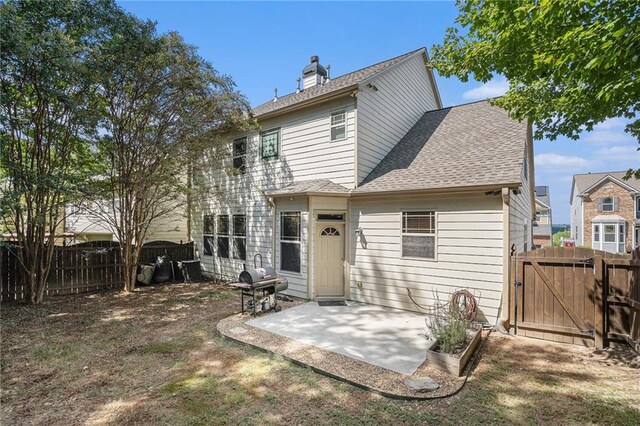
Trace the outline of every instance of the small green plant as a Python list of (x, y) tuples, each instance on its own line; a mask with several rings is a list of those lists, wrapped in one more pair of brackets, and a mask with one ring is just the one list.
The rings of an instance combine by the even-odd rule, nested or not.
[(449, 306), (442, 309), (443, 313), (437, 313), (427, 325), (432, 337), (437, 339), (440, 351), (453, 354), (457, 350), (463, 348), (467, 340), (467, 331), (469, 327), (469, 321), (465, 319), (455, 307)]

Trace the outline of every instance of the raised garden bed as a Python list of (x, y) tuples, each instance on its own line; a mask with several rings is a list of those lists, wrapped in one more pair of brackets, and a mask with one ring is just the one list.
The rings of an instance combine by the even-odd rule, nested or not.
[(481, 329), (468, 331), (469, 339), (467, 347), (457, 354), (451, 354), (439, 351), (438, 348), (438, 342), (437, 340), (432, 343), (427, 350), (426, 363), (428, 366), (460, 377), (463, 371), (479, 344), (481, 339)]

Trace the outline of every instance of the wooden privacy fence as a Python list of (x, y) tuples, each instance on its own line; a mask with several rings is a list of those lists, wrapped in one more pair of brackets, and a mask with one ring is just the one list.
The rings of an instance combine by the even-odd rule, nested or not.
[(637, 249), (629, 256), (582, 248), (544, 248), (512, 256), (510, 295), (510, 309), (511, 327), (516, 334), (565, 343), (582, 344), (599, 348), (608, 346), (609, 341), (624, 341), (630, 344), (636, 351), (640, 351), (640, 253)]
[[(120, 259), (118, 242), (108, 241), (95, 241), (68, 246), (56, 246), (52, 257), (51, 266), (46, 292), (47, 295), (77, 293), (96, 290), (122, 287), (122, 265)], [(19, 262), (17, 256), (19, 248), (13, 245), (9, 246), (0, 246), (0, 301), (20, 300), (24, 297), (22, 285), (19, 281)], [(158, 256), (165, 255), (171, 260), (177, 261), (194, 259), (194, 242), (181, 244), (165, 241), (154, 241), (143, 245), (140, 262), (145, 263), (155, 262)]]

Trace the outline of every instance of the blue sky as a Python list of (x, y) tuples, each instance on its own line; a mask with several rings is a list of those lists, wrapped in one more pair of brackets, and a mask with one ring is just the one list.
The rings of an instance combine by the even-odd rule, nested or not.
[[(272, 98), (274, 87), (282, 95), (296, 90), (296, 80), (311, 55), (319, 55), (321, 64), (331, 64), (331, 75), (335, 77), (421, 47), (430, 47), (442, 41), (447, 27), (453, 25), (457, 12), (454, 2), (304, 2), (241, 2), (119, 1), (122, 7), (139, 17), (156, 21), (161, 32), (176, 30), (222, 73), (232, 76), (253, 107)], [(577, 173), (624, 170), (640, 166), (640, 153), (636, 152), (637, 142), (623, 132), (625, 121), (612, 118), (578, 140), (572, 141), (563, 138), (555, 141), (536, 141), (534, 145), (536, 185), (550, 185), (554, 223), (569, 223), (569, 196), (572, 174)], [(506, 90), (507, 82), (498, 76), (485, 85), (475, 82), (461, 83), (458, 79), (436, 76), (443, 103), (448, 106), (500, 95)]]

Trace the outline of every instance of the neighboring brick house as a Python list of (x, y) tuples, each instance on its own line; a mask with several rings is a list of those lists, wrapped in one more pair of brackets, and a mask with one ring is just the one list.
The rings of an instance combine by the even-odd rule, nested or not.
[(571, 205), (571, 234), (578, 245), (584, 246), (615, 253), (624, 253), (638, 246), (640, 239), (640, 180), (635, 179), (625, 180), (623, 178), (626, 172), (600, 172), (574, 175), (570, 201)]
[(532, 227), (534, 248), (541, 248), (547, 246), (552, 246), (552, 219), (549, 186), (535, 186), (534, 190), (535, 194), (536, 212), (535, 220)]

